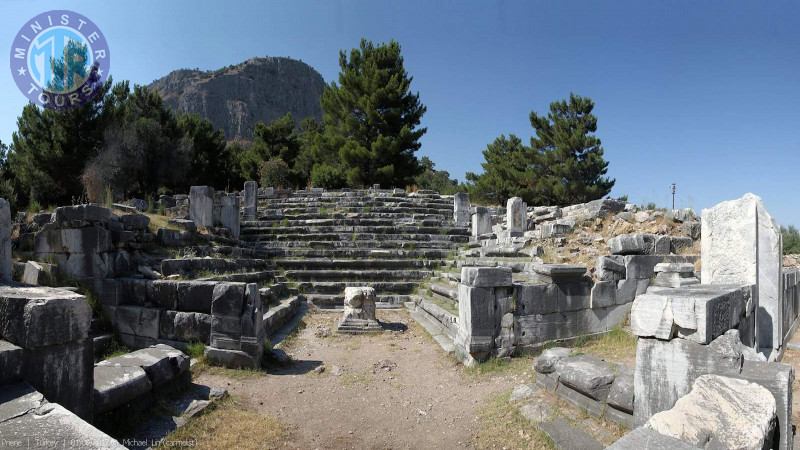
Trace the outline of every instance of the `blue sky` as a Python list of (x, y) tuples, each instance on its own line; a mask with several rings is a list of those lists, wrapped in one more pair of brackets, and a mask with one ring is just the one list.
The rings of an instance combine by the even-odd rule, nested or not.
[[(631, 201), (670, 205), (669, 183), (677, 183), (676, 206), (702, 209), (751, 191), (763, 197), (769, 210), (781, 224), (800, 224), (797, 183), (800, 167), (800, 111), (800, 30), (797, 4), (786, 2), (738, 2), (560, 1), (546, 2), (386, 1), (236, 2), (139, 0), (135, 2), (81, 1), (37, 2), (0, 0), (0, 45), (8, 49), (15, 34), (27, 19), (49, 9), (70, 9), (86, 15), (102, 28), (111, 50), (111, 72), (115, 79), (147, 84), (177, 68), (215, 69), (256, 56), (290, 56), (310, 64), (330, 83), (338, 74), (338, 50), (357, 46), (361, 36), (379, 42), (395, 39), (401, 43), (407, 71), (414, 77), (412, 86), (428, 109), (422, 123), (429, 128), (419, 154), (430, 156), (439, 168), (462, 180), (466, 171), (481, 171), (482, 151), (498, 135), (514, 133), (527, 142), (532, 132), (528, 119), (529, 111), (545, 112), (550, 102), (567, 97), (571, 91), (593, 99), (610, 175), (618, 180), (611, 195), (628, 195)], [(6, 69), (0, 70), (0, 140), (8, 143), (25, 100)]]

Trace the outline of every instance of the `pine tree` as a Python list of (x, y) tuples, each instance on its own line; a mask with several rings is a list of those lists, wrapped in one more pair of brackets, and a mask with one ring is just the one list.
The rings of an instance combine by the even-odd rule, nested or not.
[(604, 160), (601, 142), (594, 134), (597, 129), (597, 118), (592, 113), (594, 102), (588, 98), (570, 94), (569, 100), (550, 103), (550, 112), (545, 116), (541, 116), (534, 112), (530, 113), (530, 122), (536, 133), (531, 139), (530, 151), (525, 158), (527, 167), (520, 179), (527, 192), (527, 203), (535, 205), (567, 205), (586, 202), (601, 198), (609, 193), (616, 180), (604, 176), (607, 172), (608, 162)]
[(356, 187), (377, 183), (387, 186), (405, 186), (421, 171), (415, 153), (421, 146), (419, 140), (427, 128), (419, 128), (421, 118), (426, 109), (419, 99), (419, 94), (412, 94), (409, 90), (412, 79), (405, 71), (399, 45), (396, 41), (376, 46), (363, 38), (359, 48), (351, 50), (349, 59), (344, 51), (340, 52), (339, 64), (341, 69), (338, 81), (326, 86), (321, 99), (321, 105), (324, 111), (325, 137), (315, 141), (316, 152), (328, 154), (335, 152), (341, 159), (340, 163), (320, 163), (321, 167), (316, 171), (334, 172), (341, 171), (351, 186)]
[(529, 151), (517, 136), (511, 134), (507, 139), (504, 134), (499, 137), (482, 152), (486, 162), (480, 164), (484, 170), (482, 174), (469, 173), (465, 174), (469, 184), (469, 191), (471, 196), (476, 199), (495, 204), (503, 204), (509, 198), (516, 196), (521, 196), (527, 200), (527, 193), (524, 193), (521, 183), (521, 175), (525, 168), (525, 156)]

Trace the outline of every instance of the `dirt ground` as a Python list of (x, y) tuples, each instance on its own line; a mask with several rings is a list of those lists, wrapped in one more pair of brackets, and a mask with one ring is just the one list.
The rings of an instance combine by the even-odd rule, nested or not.
[(405, 448), (461, 448), (474, 446), (473, 438), (481, 425), (480, 409), (494, 396), (511, 390), (515, 385), (533, 382), (531, 358), (515, 359), (512, 370), (499, 370), (482, 374), (466, 368), (444, 352), (405, 311), (378, 310), (378, 316), (391, 330), (379, 335), (367, 336), (333, 335), (332, 328), (339, 315), (331, 313), (310, 313), (304, 319), (306, 327), (284, 342), (284, 347), (295, 363), (288, 367), (270, 370), (267, 374), (253, 373), (243, 376), (227, 371), (204, 370), (197, 378), (198, 382), (226, 388), (242, 405), (259, 413), (276, 417), (289, 427), (289, 436), (281, 448), (356, 448), (360, 449)]

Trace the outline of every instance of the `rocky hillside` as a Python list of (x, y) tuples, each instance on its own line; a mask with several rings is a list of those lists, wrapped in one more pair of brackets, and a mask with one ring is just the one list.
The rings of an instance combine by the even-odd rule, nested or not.
[(320, 99), (325, 83), (321, 75), (305, 63), (288, 58), (276, 57), (252, 58), (240, 64), (213, 71), (204, 71), (183, 69), (174, 71), (164, 77), (154, 81), (150, 86), (160, 92), (167, 105), (178, 111), (195, 113), (210, 120), (217, 128), (223, 131), (227, 140), (251, 140), (255, 123), (259, 121), (269, 122), (290, 112), (298, 124), (303, 118), (311, 116), (321, 121)]

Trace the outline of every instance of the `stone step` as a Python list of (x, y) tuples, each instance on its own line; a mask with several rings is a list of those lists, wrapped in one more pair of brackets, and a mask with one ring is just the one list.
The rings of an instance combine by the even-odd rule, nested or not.
[(219, 273), (230, 272), (247, 268), (265, 269), (270, 266), (270, 262), (262, 259), (236, 259), (232, 260), (220, 258), (183, 258), (181, 259), (166, 259), (161, 261), (161, 273), (165, 276), (183, 272), (211, 271)]
[(297, 207), (317, 207), (321, 206), (348, 207), (363, 207), (392, 206), (396, 207), (417, 206), (436, 207), (453, 209), (454, 205), (453, 200), (441, 199), (411, 199), (400, 197), (390, 198), (361, 197), (363, 198), (333, 198), (281, 199), (267, 200), (259, 201), (259, 205), (276, 208)]
[[(306, 299), (311, 303), (320, 308), (327, 309), (343, 309), (344, 303), (344, 294), (305, 294)], [(397, 309), (401, 307), (403, 303), (409, 299), (409, 295), (389, 294), (376, 294), (376, 309)]]
[(281, 235), (304, 234), (350, 234), (354, 233), (363, 234), (387, 234), (391, 235), (402, 234), (452, 235), (471, 236), (471, 231), (464, 227), (436, 226), (426, 226), (397, 224), (390, 226), (363, 226), (359, 225), (347, 226), (310, 225), (306, 226), (250, 226), (242, 227), (241, 232), (242, 240), (244, 236), (255, 235)]
[(296, 248), (307, 249), (361, 249), (359, 250), (394, 249), (414, 250), (421, 249), (441, 249), (454, 250), (456, 246), (455, 243), (447, 241), (414, 241), (402, 239), (377, 241), (361, 240), (354, 241), (342, 240), (316, 241), (281, 241), (253, 242), (257, 249), (267, 251), (271, 249), (292, 249)]
[(431, 249), (409, 250), (387, 249), (361, 249), (343, 248), (339, 249), (333, 248), (309, 249), (283, 249), (273, 248), (276, 258), (281, 257), (306, 258), (331, 258), (336, 259), (359, 258), (402, 259), (415, 259), (419, 258), (426, 259), (440, 260), (447, 257), (451, 252), (451, 250), (445, 249)]
[(404, 221), (393, 218), (331, 218), (317, 219), (285, 220), (263, 220), (241, 221), (241, 228), (258, 227), (289, 226), (287, 227), (304, 226), (391, 226), (401, 224), (419, 224), (425, 226), (441, 226), (443, 221), (435, 219), (425, 219), (418, 221), (413, 221), (409, 219)]
[(554, 445), (557, 450), (603, 450), (605, 447), (589, 434), (581, 429), (569, 424), (569, 423), (561, 417), (551, 421), (542, 423), (538, 425), (539, 429), (549, 436)]
[(302, 281), (367, 281), (365, 280), (378, 281), (407, 280), (422, 280), (432, 275), (432, 271), (424, 270), (287, 270), (282, 274), (287, 280)]
[(235, 282), (258, 283), (274, 279), (277, 274), (277, 272), (273, 270), (267, 270), (261, 271), (246, 272), (227, 274), (216, 275), (198, 279), (198, 281), (222, 281)]
[(406, 281), (397, 282), (365, 281), (327, 281), (325, 282), (300, 282), (296, 285), (298, 290), (306, 294), (317, 294), (342, 295), (346, 287), (373, 287), (377, 294), (411, 294), (419, 283)]
[(312, 269), (316, 270), (329, 269), (376, 269), (380, 270), (418, 268), (435, 268), (440, 262), (436, 260), (410, 259), (355, 259), (302, 258), (298, 259), (277, 259), (272, 261), (276, 268), (289, 270), (294, 269)]
[(448, 223), (452, 223), (453, 219), (451, 213), (428, 212), (390, 211), (365, 213), (361, 212), (329, 212), (325, 215), (318, 212), (302, 211), (264, 210), (259, 210), (257, 214), (259, 220), (266, 221), (278, 219), (282, 221), (285, 218), (289, 220), (305, 220), (338, 219), (363, 218), (370, 219), (390, 219), (408, 221), (436, 220)]
[(432, 292), (438, 295), (451, 301), (458, 302), (458, 290), (457, 286), (445, 285), (444, 284), (430, 283), (429, 286)]
[(389, 241), (406, 240), (418, 242), (439, 242), (466, 243), (470, 241), (470, 236), (464, 235), (433, 234), (411, 233), (404, 234), (362, 233), (291, 233), (289, 234), (267, 234), (243, 235), (241, 239), (245, 242), (259, 242), (259, 243), (276, 241), (287, 242), (328, 241), (348, 241), (352, 242), (365, 241)]
[(407, 309), (409, 309), (411, 317), (421, 325), (433, 338), (442, 348), (445, 352), (450, 353), (455, 352), (455, 346), (451, 338), (442, 325), (442, 324), (431, 317), (423, 310), (417, 307), (414, 302), (406, 302), (405, 305)]

